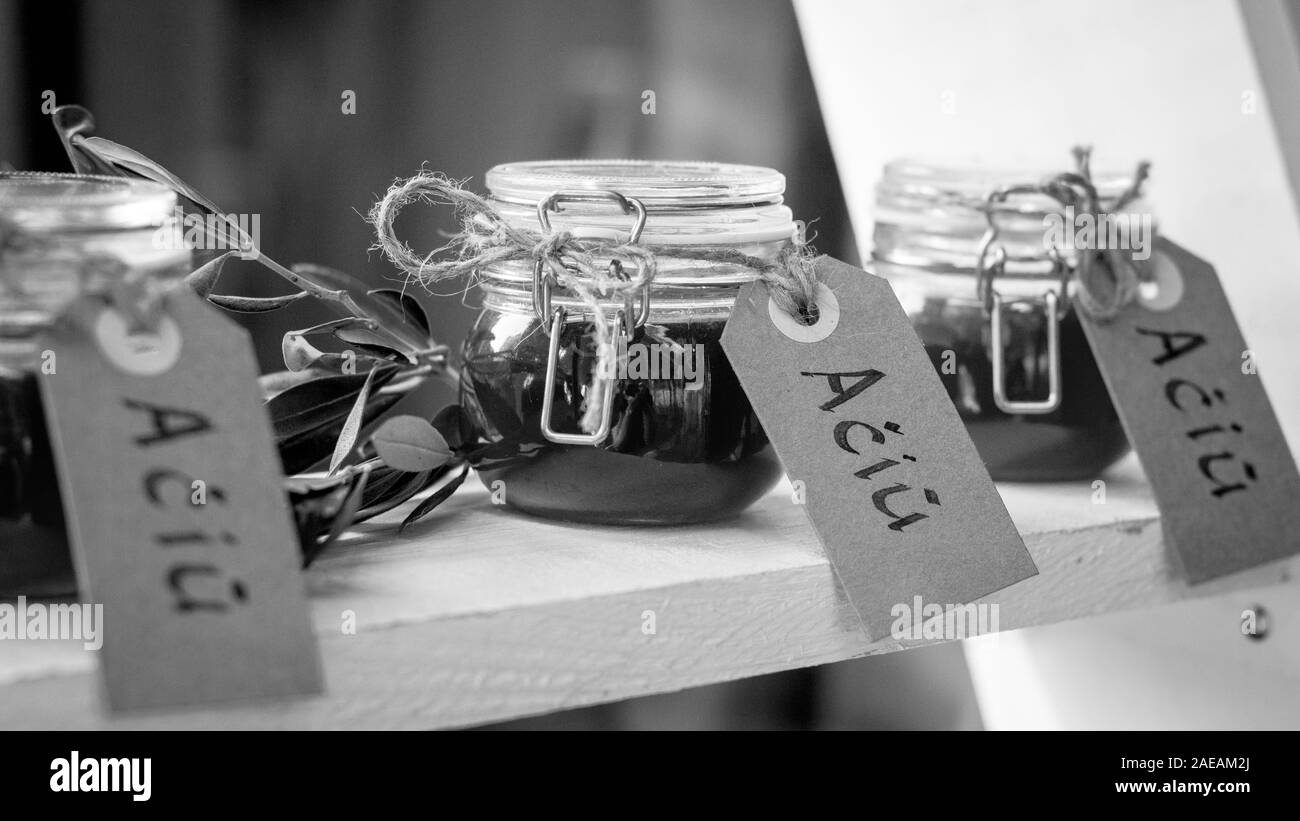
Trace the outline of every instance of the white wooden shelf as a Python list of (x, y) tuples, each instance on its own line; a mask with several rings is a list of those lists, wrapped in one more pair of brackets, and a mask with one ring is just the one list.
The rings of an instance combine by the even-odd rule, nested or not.
[[(331, 548), (306, 574), (326, 672), (328, 694), (310, 699), (112, 719), (100, 711), (95, 656), (76, 643), (0, 641), (0, 728), (430, 728), (472, 725), (680, 689), (900, 649), (894, 640), (870, 644), (860, 632), (802, 510), (781, 487), (736, 521), (701, 527), (649, 529), (567, 525), (529, 518), (489, 504), (486, 492), (472, 482), (425, 521), (400, 536), (383, 523), (368, 523), (344, 543)], [(1096, 504), (1090, 483), (999, 486), (1039, 568), (1040, 575), (993, 595), (1005, 630), (1285, 583), (1300, 569), (1300, 559), (1277, 563), (1194, 588), (1181, 581), (1163, 544), (1156, 509), (1135, 459), (1107, 474), (1105, 504)], [(345, 611), (355, 612), (357, 634), (342, 633)], [(645, 611), (654, 611), (655, 634), (642, 632)]]

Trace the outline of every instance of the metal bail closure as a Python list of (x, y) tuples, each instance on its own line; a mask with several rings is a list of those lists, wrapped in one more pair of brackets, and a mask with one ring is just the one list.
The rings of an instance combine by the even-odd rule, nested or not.
[[(597, 430), (589, 434), (562, 433), (553, 429), (552, 423), (555, 389), (558, 373), (559, 343), (566, 320), (566, 313), (564, 307), (556, 307), (552, 315), (541, 419), (541, 431), (547, 440), (560, 444), (596, 446), (602, 444), (609, 434), (612, 426), (613, 384), (613, 374), (595, 373), (591, 390), (602, 380), (608, 381), (603, 391), (600, 421)], [(619, 340), (627, 335), (624, 311), (617, 311), (611, 324), (614, 337), (613, 343), (617, 351)]]
[[(544, 234), (552, 233), (550, 214), (561, 210), (560, 205), (567, 202), (611, 202), (617, 205), (624, 214), (636, 216), (626, 244), (633, 245), (638, 243), (646, 225), (647, 213), (644, 205), (639, 199), (626, 197), (615, 191), (560, 191), (538, 202), (537, 215), (540, 226)], [(534, 264), (533, 279), (533, 307), (538, 320), (545, 325), (552, 317), (551, 300), (555, 279), (553, 273), (547, 270), (545, 261), (539, 257)], [(631, 297), (625, 300), (625, 309), (629, 315), (635, 317), (632, 328), (640, 327), (647, 321), (650, 310), (650, 282), (645, 280), (639, 290), (641, 301), (640, 310), (634, 313), (630, 310)], [(611, 272), (621, 272), (622, 264), (616, 260), (611, 260)], [(644, 278), (645, 272), (639, 269), (637, 275)]]
[[(540, 257), (535, 263), (533, 274), (533, 309), (544, 328), (550, 322), (547, 366), (542, 409), (541, 430), (547, 440), (560, 444), (598, 446), (609, 436), (612, 425), (613, 374), (596, 373), (588, 395), (600, 392), (601, 413), (597, 431), (587, 434), (557, 432), (552, 426), (555, 388), (557, 380), (560, 338), (567, 316), (564, 307), (552, 308), (552, 294), (556, 279)], [(613, 202), (626, 214), (636, 216), (626, 244), (631, 245), (638, 243), (645, 227), (647, 216), (644, 204), (637, 199), (625, 197), (614, 191), (555, 192), (537, 204), (538, 221), (544, 234), (551, 234), (550, 213), (559, 211), (563, 202)], [(624, 294), (623, 308), (616, 312), (611, 328), (615, 346), (624, 338), (630, 339), (638, 328), (648, 320), (650, 309), (650, 282), (638, 261), (638, 276), (642, 281), (634, 294), (631, 290)], [(610, 261), (610, 275), (624, 280), (622, 262), (615, 259)], [(634, 305), (637, 295), (641, 298), (639, 306)]]
[(1042, 258), (1010, 258), (1004, 246), (995, 242), (1000, 232), (996, 220), (996, 206), (1006, 201), (1008, 197), (1045, 192), (1038, 185), (1020, 185), (994, 190), (987, 198), (985, 213), (988, 227), (980, 243), (976, 264), (976, 291), (990, 324), (990, 350), (994, 402), (997, 408), (1007, 414), (1041, 415), (1057, 411), (1061, 401), (1061, 367), (1059, 337), (1059, 323), (1068, 301), (1068, 288), (1071, 272), (1056, 246), (1049, 249), (1048, 256), (1057, 275), (1059, 292), (1050, 290), (1044, 293), (1043, 302), (1048, 348), (1048, 394), (1041, 400), (1010, 400), (1006, 394), (1006, 345), (1003, 333), (1002, 308), (1007, 303), (994, 287), (994, 278), (1003, 273), (1008, 262), (1035, 262)]
[(993, 290), (991, 309), (991, 352), (994, 401), (999, 410), (1009, 414), (1044, 414), (1053, 412), (1059, 407), (1061, 399), (1058, 298), (1056, 292), (1048, 291), (1043, 295), (1047, 335), (1048, 377), (1048, 394), (1044, 400), (1014, 401), (1007, 398), (1005, 388), (1005, 345), (1003, 337), (1002, 306), (1006, 304), (997, 292)]

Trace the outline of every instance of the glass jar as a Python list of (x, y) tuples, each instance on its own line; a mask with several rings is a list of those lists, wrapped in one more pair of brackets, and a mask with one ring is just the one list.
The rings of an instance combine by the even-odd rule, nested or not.
[(39, 345), (42, 334), (80, 293), (109, 291), (118, 279), (142, 274), (175, 281), (190, 272), (190, 252), (174, 239), (180, 235), (172, 229), (178, 200), (172, 191), (156, 183), (122, 178), (21, 172), (0, 172), (0, 582), (67, 564), (67, 544), (56, 474), (37, 384), (49, 362)]
[[(890, 281), (994, 480), (1041, 481), (1091, 479), (1127, 453), (1128, 442), (1072, 303), (1075, 287), (1069, 276), (1077, 257), (1073, 216), (1055, 198), (1029, 190), (1050, 175), (897, 161), (887, 165), (878, 184), (871, 269)], [(1119, 175), (1095, 175), (1092, 179), (1103, 212), (1110, 212), (1133, 178)], [(1138, 225), (1151, 223), (1139, 198), (1120, 209)], [(996, 240), (989, 242), (989, 227), (996, 227)], [(1000, 258), (996, 266), (988, 265), (995, 252)]]
[(531, 514), (572, 521), (617, 524), (685, 524), (735, 516), (771, 489), (781, 476), (782, 468), (719, 343), (739, 287), (755, 278), (755, 269), (727, 255), (773, 261), (794, 242), (798, 228), (782, 199), (785, 177), (770, 169), (735, 165), (625, 161), (557, 161), (506, 164), (491, 169), (486, 179), (493, 205), (510, 225), (535, 231), (551, 228), (616, 244), (631, 240), (653, 250), (658, 270), (649, 289), (637, 295), (635, 307), (612, 301), (601, 309), (629, 331), (618, 345), (620, 367), (604, 396), (605, 430), (585, 435), (578, 428), (597, 368), (592, 314), (575, 295), (562, 289), (537, 294), (533, 263), (515, 262), (493, 265), (479, 273), (483, 307), (464, 347), (460, 397), (472, 420), (498, 447), (478, 474), (489, 488), (503, 490), (505, 504)]

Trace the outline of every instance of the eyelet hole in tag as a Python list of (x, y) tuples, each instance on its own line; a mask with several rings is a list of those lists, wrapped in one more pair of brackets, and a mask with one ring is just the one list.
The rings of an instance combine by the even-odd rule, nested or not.
[(154, 331), (133, 331), (127, 317), (111, 307), (105, 307), (94, 316), (91, 329), (97, 345), (106, 360), (120, 371), (137, 376), (156, 376), (170, 371), (181, 357), (182, 336), (178, 325), (171, 316), (161, 316)]
[(825, 339), (833, 333), (839, 321), (840, 315), (838, 300), (829, 287), (822, 283), (817, 283), (815, 293), (815, 299), (818, 312), (818, 320), (811, 324), (803, 324), (778, 305), (775, 299), (769, 297), (768, 306), (769, 315), (774, 325), (787, 337), (795, 341), (805, 343), (814, 343)]
[(1139, 284), (1138, 301), (1142, 307), (1154, 311), (1166, 311), (1178, 305), (1184, 295), (1184, 285), (1182, 277), (1173, 261), (1165, 254), (1157, 252), (1152, 256), (1150, 269), (1152, 280)]

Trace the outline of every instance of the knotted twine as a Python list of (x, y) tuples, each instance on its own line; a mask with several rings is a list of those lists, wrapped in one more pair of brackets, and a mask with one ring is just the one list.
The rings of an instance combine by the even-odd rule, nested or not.
[[(579, 424), (585, 433), (598, 431), (605, 392), (611, 389), (609, 375), (614, 373), (617, 355), (602, 300), (634, 298), (637, 291), (655, 280), (658, 256), (744, 266), (769, 285), (769, 292), (780, 307), (803, 322), (810, 322), (816, 313), (814, 253), (801, 239), (792, 239), (774, 260), (766, 260), (726, 248), (636, 244), (580, 237), (567, 230), (533, 230), (511, 225), (485, 198), (465, 189), (464, 183), (438, 173), (423, 171), (407, 179), (396, 181), (367, 215), (377, 237), (372, 249), (380, 252), (410, 279), (429, 289), (436, 283), (464, 276), (472, 282), (484, 268), (509, 262), (543, 263), (555, 285), (568, 289), (593, 317), (597, 356), (595, 374)], [(413, 202), (453, 207), (461, 228), (443, 245), (421, 255), (396, 236), (393, 223), (402, 209)], [(627, 276), (622, 260), (634, 263), (636, 276)]]
[[(1098, 322), (1108, 322), (1138, 296), (1142, 279), (1133, 260), (1119, 249), (1108, 248), (1103, 251), (1096, 249), (1081, 249), (1075, 276), (1077, 281), (1076, 300), (1081, 310)], [(1091, 148), (1075, 147), (1072, 151), (1076, 164), (1076, 172), (1057, 175), (1044, 185), (1044, 192), (1058, 200), (1062, 205), (1080, 207), (1093, 218), (1094, 230), (1100, 235), (1109, 220), (1117, 219), (1118, 213), (1141, 196), (1141, 190), (1149, 174), (1150, 162), (1139, 162), (1131, 183), (1116, 199), (1107, 213), (1102, 213), (1099, 195), (1091, 178), (1090, 164)], [(1106, 264), (1096, 264), (1103, 252)]]

